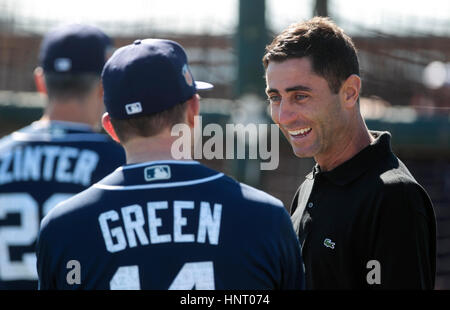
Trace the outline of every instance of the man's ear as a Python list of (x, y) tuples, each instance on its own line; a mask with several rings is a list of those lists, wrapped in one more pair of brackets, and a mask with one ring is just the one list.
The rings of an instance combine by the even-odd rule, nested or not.
[(361, 80), (359, 76), (355, 74), (353, 74), (347, 78), (344, 82), (341, 88), (340, 92), (341, 100), (345, 107), (349, 108), (355, 106), (359, 97), (359, 95), (361, 88)]
[(111, 120), (109, 113), (105, 112), (102, 117), (102, 125), (106, 132), (110, 135), (112, 139), (118, 143), (120, 143), (120, 140), (117, 135), (112, 125)]
[(34, 79), (37, 91), (42, 94), (47, 94), (47, 91), (45, 83), (44, 73), (42, 68), (40, 67), (38, 67), (33, 71)]
[(194, 122), (195, 116), (199, 116), (200, 105), (199, 101), (199, 96), (200, 95), (196, 94), (187, 101), (187, 107), (186, 111), (187, 123), (191, 128), (194, 128), (195, 123)]

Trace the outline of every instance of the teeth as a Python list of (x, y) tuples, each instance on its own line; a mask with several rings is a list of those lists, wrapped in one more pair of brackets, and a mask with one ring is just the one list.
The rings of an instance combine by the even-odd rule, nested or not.
[(304, 134), (312, 129), (308, 127), (309, 128), (305, 128), (298, 130), (288, 131), (290, 135), (294, 135), (295, 137), (295, 135)]

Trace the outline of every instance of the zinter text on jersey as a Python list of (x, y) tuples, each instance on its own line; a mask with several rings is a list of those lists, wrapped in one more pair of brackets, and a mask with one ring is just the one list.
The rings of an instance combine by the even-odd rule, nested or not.
[[(99, 223), (107, 250), (112, 253), (124, 250), (128, 247), (144, 246), (150, 244), (191, 242), (206, 243), (207, 238), (210, 245), (217, 245), (219, 241), (220, 227), (222, 212), (222, 205), (217, 203), (212, 204), (203, 201), (199, 202), (178, 200), (173, 202), (173, 206), (169, 208), (169, 201), (150, 201), (146, 203), (147, 214), (147, 218), (144, 217), (143, 207), (139, 204), (135, 204), (122, 207), (118, 213), (116, 210), (111, 210), (101, 213), (98, 218)], [(188, 225), (188, 221), (198, 217), (198, 225), (196, 228), (196, 233), (184, 231)], [(160, 212), (172, 212), (174, 216), (164, 218), (172, 218), (171, 222), (163, 222)], [(167, 227), (172, 228), (170, 233), (160, 233)], [(148, 228), (149, 234), (146, 233), (144, 226)], [(118, 223), (123, 223), (123, 225), (117, 226)], [(189, 217), (184, 216), (189, 212)]]
[(0, 185), (13, 182), (28, 181), (54, 181), (64, 183), (69, 183), (80, 184), (84, 186), (90, 185), (93, 171), (96, 169), (99, 159), (99, 155), (94, 151), (72, 147), (66, 147), (50, 145), (41, 146), (36, 146), (16, 147), (13, 151), (5, 154), (0, 157)]

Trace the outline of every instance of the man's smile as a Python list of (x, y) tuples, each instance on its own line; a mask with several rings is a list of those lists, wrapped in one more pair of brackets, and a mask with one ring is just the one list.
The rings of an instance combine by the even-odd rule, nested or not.
[(303, 138), (307, 136), (312, 130), (312, 128), (310, 127), (304, 127), (306, 128), (302, 128), (294, 130), (287, 130), (290, 136), (294, 138)]

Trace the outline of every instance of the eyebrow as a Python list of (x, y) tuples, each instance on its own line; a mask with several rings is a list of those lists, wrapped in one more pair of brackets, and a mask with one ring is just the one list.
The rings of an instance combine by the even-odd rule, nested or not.
[[(286, 92), (299, 91), (297, 90), (304, 91), (311, 91), (313, 90), (309, 87), (301, 85), (295, 85), (297, 86), (290, 87), (285, 89)], [(266, 93), (276, 92), (276, 93), (280, 92), (278, 90), (273, 88), (270, 88), (266, 90)]]

